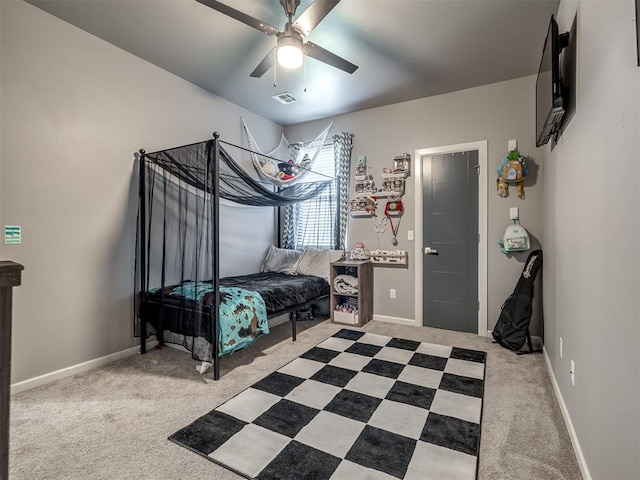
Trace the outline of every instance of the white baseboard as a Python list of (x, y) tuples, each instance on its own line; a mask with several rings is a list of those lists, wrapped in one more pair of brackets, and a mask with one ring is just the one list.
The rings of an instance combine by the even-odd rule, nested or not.
[[(101, 357), (68, 367), (36, 377), (12, 384), (9, 391), (11, 395), (35, 388), (70, 376), (88, 371), (95, 368), (104, 366), (126, 357), (139, 353), (139, 345)], [(154, 348), (158, 344), (157, 340), (147, 341), (147, 350)]]
[[(531, 336), (532, 343), (535, 349), (539, 348), (543, 348), (544, 346), (543, 342), (542, 337), (536, 336)], [(490, 338), (492, 338), (492, 330), (488, 330), (486, 336)], [(523, 348), (527, 349), (526, 343), (525, 341), (525, 347)]]
[(548, 355), (545, 347), (543, 347), (543, 353), (546, 365), (552, 382), (553, 388), (561, 410), (577, 459), (584, 480), (592, 480), (588, 467), (575, 430), (558, 384)]
[(398, 324), (416, 326), (418, 326), (417, 322), (412, 319), (407, 319), (399, 317), (395, 317), (382, 315), (374, 314), (372, 319), (375, 321), (379, 321), (384, 322)]

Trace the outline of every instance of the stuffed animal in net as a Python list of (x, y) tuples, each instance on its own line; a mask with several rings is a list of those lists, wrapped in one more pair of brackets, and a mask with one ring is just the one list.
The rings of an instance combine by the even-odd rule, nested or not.
[(278, 163), (279, 170), (277, 174), (277, 178), (284, 180), (289, 180), (295, 178), (295, 173), (294, 166), (292, 161), (288, 162), (284, 162)]

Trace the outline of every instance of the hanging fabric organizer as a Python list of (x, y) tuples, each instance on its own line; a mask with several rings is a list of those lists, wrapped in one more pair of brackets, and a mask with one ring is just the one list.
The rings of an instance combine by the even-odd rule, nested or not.
[[(260, 179), (281, 188), (290, 186), (299, 182), (313, 169), (313, 165), (319, 154), (331, 129), (333, 122), (328, 125), (313, 141), (307, 144), (300, 143), (290, 144), (283, 135), (278, 146), (272, 152), (264, 153), (257, 144), (243, 117), (242, 124), (247, 140), (253, 164)], [(281, 161), (274, 160), (279, 158)]]

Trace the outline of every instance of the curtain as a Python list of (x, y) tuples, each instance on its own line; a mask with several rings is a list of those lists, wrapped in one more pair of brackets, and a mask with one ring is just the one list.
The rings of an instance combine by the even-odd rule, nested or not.
[[(333, 187), (329, 187), (325, 192), (335, 194), (335, 202), (332, 202), (332, 211), (326, 211), (329, 203), (320, 195), (305, 202), (286, 206), (282, 214), (280, 234), (280, 247), (291, 249), (300, 249), (306, 247), (327, 248), (344, 250), (347, 243), (349, 190), (350, 186), (350, 170), (353, 133), (344, 132), (333, 136), (334, 168), (335, 172)], [(305, 229), (314, 232), (311, 236), (313, 240), (309, 244), (309, 236), (302, 234)], [(330, 219), (325, 228), (319, 217)], [(306, 237), (308, 245), (300, 244), (300, 237)], [(326, 234), (331, 235), (327, 240)], [(309, 202), (316, 202), (309, 206)], [(313, 243), (314, 239), (317, 244)]]
[(335, 235), (335, 249), (346, 250), (349, 214), (348, 209), (350, 185), (350, 173), (353, 133), (343, 132), (333, 136), (336, 167), (336, 177), (337, 209)]
[(280, 248), (295, 249), (296, 247), (296, 227), (298, 220), (300, 211), (299, 204), (294, 204), (284, 207), (284, 211), (281, 225), (280, 240)]

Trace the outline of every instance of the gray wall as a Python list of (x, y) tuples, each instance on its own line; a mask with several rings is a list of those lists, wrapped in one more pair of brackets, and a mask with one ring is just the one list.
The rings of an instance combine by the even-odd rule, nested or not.
[[(133, 347), (133, 277), (137, 188), (134, 154), (140, 147), (151, 151), (210, 138), (213, 131), (220, 130), (224, 139), (238, 144), (242, 141), (240, 116), (246, 116), (259, 142), (267, 148), (278, 143), (282, 128), (189, 83), (25, 3), (13, 1), (1, 1), (1, 78), (2, 120), (0, 188), (1, 225), (22, 225), (24, 242), (18, 246), (0, 246), (0, 257), (25, 264), (22, 287), (15, 289), (13, 339), (12, 379), (14, 383)], [(225, 233), (221, 274), (256, 272), (268, 245), (274, 240), (274, 210), (269, 208), (224, 208), (220, 227)]]
[[(498, 317), (501, 305), (513, 289), (522, 269), (527, 253), (519, 253), (508, 257), (501, 253), (497, 244), (509, 222), (509, 207), (519, 207), (521, 222), (533, 237), (540, 239), (542, 235), (542, 220), (541, 211), (543, 191), (541, 172), (542, 163), (534, 143), (535, 99), (535, 77), (531, 76), (510, 81), (335, 117), (332, 132), (349, 131), (354, 133), (353, 164), (359, 155), (365, 155), (371, 167), (370, 172), (378, 179), (383, 167), (391, 166), (393, 156), (406, 151), (414, 156), (415, 150), (484, 140), (488, 141), (488, 266), (488, 329), (492, 329)], [(398, 247), (392, 247), (390, 233), (376, 234), (370, 218), (351, 218), (348, 248), (353, 249), (356, 241), (364, 241), (366, 248), (399, 249), (409, 250), (409, 269), (375, 267), (375, 315), (415, 320), (414, 270), (415, 266), (414, 241), (407, 241), (407, 230), (415, 230), (415, 178), (408, 178), (406, 195), (403, 199), (406, 208), (401, 223)], [(516, 189), (512, 187), (508, 198), (498, 197), (495, 184), (497, 166), (507, 152), (509, 139), (517, 139), (520, 152), (530, 158), (531, 172), (527, 180), (525, 201), (517, 198)], [(285, 133), (291, 141), (308, 138), (328, 121), (323, 120), (285, 128)], [(532, 324), (532, 335), (542, 335), (538, 294)], [(395, 300), (389, 298), (389, 288), (397, 289), (397, 296)], [(385, 202), (380, 202), (378, 209), (381, 213)], [(410, 168), (415, 172), (415, 161)]]
[[(578, 30), (578, 93), (576, 114), (554, 150), (545, 149), (544, 243), (545, 247), (544, 292), (545, 346), (592, 477), (598, 479), (640, 479), (639, 317), (640, 269), (639, 200), (640, 70), (636, 62), (635, 14), (633, 0), (620, 1), (562, 1), (558, 16), (561, 31), (568, 31), (577, 10)], [(575, 361), (575, 387), (570, 382), (570, 362)], [(563, 338), (563, 358), (559, 353), (559, 337)]]

